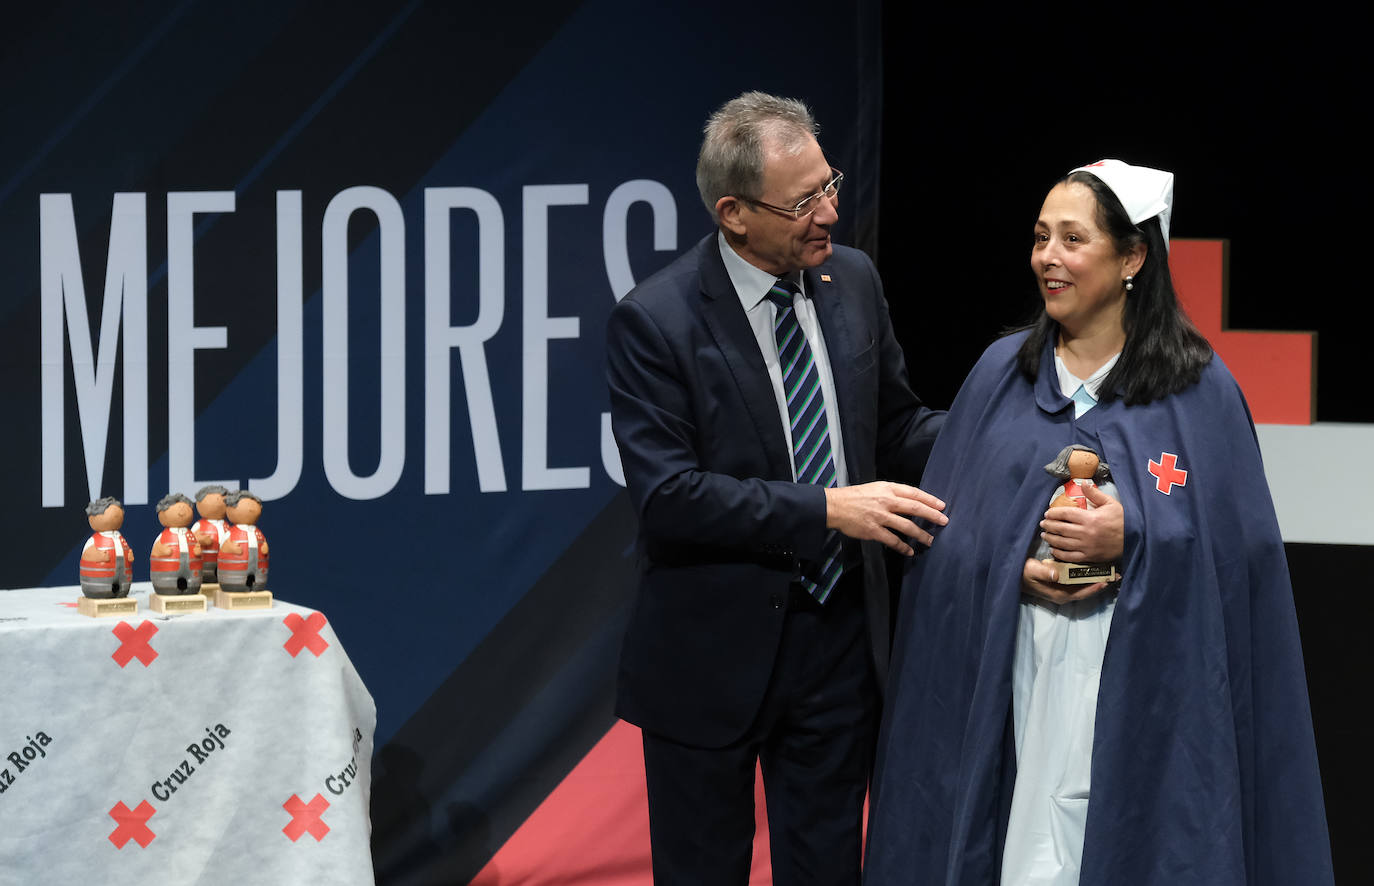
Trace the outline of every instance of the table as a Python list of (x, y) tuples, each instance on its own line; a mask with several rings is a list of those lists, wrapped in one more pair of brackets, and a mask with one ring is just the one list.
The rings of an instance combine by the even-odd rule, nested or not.
[(368, 798), (376, 707), (323, 614), (276, 599), (272, 609), (163, 615), (148, 608), (149, 583), (134, 584), (140, 611), (126, 617), (92, 618), (77, 614), (78, 587), (0, 591), (0, 884), (291, 884), (373, 884)]

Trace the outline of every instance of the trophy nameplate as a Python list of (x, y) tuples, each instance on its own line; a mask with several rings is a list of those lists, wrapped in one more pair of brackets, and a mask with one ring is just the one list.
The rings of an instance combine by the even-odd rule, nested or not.
[(113, 617), (136, 614), (138, 610), (137, 599), (131, 596), (108, 598), (95, 598), (83, 596), (77, 600), (77, 609), (80, 614), (94, 618)]
[(233, 611), (242, 611), (264, 609), (270, 609), (273, 604), (273, 596), (271, 591), (254, 591), (232, 592), (218, 588), (215, 593), (214, 601), (216, 607)]
[(1117, 571), (1114, 564), (1073, 564), (1055, 560), (1047, 561), (1058, 573), (1056, 581), (1061, 584), (1089, 584), (1099, 582), (1113, 582), (1119, 580), (1121, 576)]
[(206, 597), (200, 593), (173, 595), (165, 595), (153, 593), (149, 595), (150, 608), (155, 611), (166, 614), (176, 614), (194, 612), (206, 612), (208, 608), (208, 602)]

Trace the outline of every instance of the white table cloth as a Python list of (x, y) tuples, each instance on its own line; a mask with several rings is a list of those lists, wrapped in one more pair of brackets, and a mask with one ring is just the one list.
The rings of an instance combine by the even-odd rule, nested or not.
[(126, 617), (92, 618), (77, 614), (78, 587), (0, 591), (0, 884), (283, 884), (374, 884), (369, 840), (370, 763), (376, 714), (373, 701), (322, 613), (276, 600), (272, 609), (163, 615), (148, 608), (148, 583), (134, 584), (140, 612)]

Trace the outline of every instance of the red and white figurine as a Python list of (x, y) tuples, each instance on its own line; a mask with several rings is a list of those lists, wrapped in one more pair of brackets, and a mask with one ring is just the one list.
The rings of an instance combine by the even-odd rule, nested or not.
[[(1111, 478), (1110, 467), (1090, 448), (1077, 443), (1063, 448), (1054, 460), (1043, 469), (1061, 483), (1051, 497), (1049, 508), (1069, 507), (1090, 510), (1095, 507), (1086, 494), (1083, 487), (1096, 486), (1107, 495), (1117, 498), (1117, 489)], [(1037, 538), (1034, 556), (1044, 563), (1057, 569), (1059, 574), (1058, 582), (1066, 584), (1083, 584), (1100, 581), (1116, 581), (1120, 576), (1115, 564), (1065, 563), (1054, 559), (1051, 547), (1045, 540)]]
[(190, 499), (181, 493), (170, 493), (156, 504), (158, 520), (165, 527), (153, 542), (150, 559), (150, 576), (154, 592), (161, 595), (198, 594), (202, 584), (203, 563), (201, 546), (191, 529), (193, 509)]
[(1109, 470), (1092, 449), (1080, 445), (1072, 445), (1062, 450), (1058, 458), (1044, 469), (1049, 473), (1064, 481), (1057, 490), (1050, 503), (1049, 507), (1073, 507), (1089, 510), (1092, 506), (1083, 490), (1083, 485), (1092, 485), (1099, 480), (1107, 480), (1110, 476)]
[(217, 570), (220, 588), (232, 592), (258, 591), (267, 590), (268, 562), (268, 543), (256, 524), (262, 509), (261, 499), (247, 490), (239, 490), (224, 497), (227, 518), (231, 524), (226, 539), (220, 544)]
[(113, 496), (91, 501), (86, 508), (89, 526), (94, 531), (83, 548), (79, 562), (80, 585), (84, 596), (96, 599), (122, 598), (128, 595), (132, 580), (133, 552), (120, 532), (124, 518), (124, 510), (121, 503)]
[(202, 583), (213, 584), (218, 581), (217, 570), (220, 545), (228, 537), (229, 525), (225, 518), (226, 511), (224, 498), (230, 490), (220, 484), (212, 484), (202, 487), (196, 494), (196, 510), (200, 517), (191, 528), (202, 550)]

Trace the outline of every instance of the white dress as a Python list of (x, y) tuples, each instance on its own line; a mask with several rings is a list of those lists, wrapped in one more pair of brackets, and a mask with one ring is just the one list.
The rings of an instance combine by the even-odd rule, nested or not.
[[(1058, 605), (1022, 598), (1013, 670), (1013, 720), (1017, 761), (1017, 772), (1003, 858), (1001, 883), (1005, 886), (1077, 886), (1089, 799), (1094, 726), (1100, 672), (1116, 600), (1110, 590), (1087, 600)], [(1094, 407), (1099, 386), (1116, 361), (1115, 356), (1085, 381), (1070, 375), (1056, 355), (1059, 383), (1066, 396), (1075, 400), (1076, 417)], [(1116, 498), (1114, 484), (1102, 483), (1099, 488)]]

